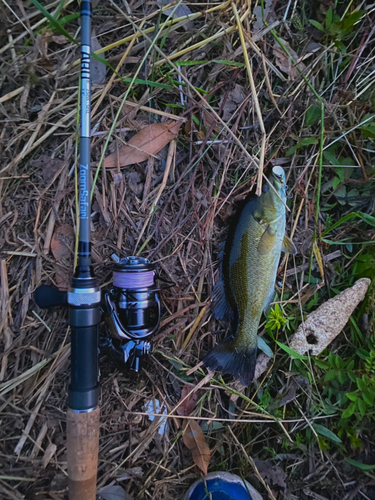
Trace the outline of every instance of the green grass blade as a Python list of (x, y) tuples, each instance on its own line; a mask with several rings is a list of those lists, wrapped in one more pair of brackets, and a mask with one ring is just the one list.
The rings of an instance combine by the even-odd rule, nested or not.
[(364, 464), (355, 460), (349, 458), (345, 458), (345, 461), (351, 465), (364, 471), (368, 471), (373, 470), (375, 469), (375, 465)]
[(309, 358), (300, 354), (296, 351), (278, 341), (276, 341), (276, 344), (283, 350), (291, 356), (295, 358), (295, 359), (304, 360), (308, 360)]
[(360, 212), (353, 212), (344, 216), (331, 226), (323, 231), (321, 236), (323, 237), (333, 230), (340, 226), (344, 223), (356, 218), (361, 218), (363, 221), (372, 226), (375, 226), (375, 217), (371, 216), (371, 215)]
[(63, 28), (60, 24), (38, 1), (39, 0), (31, 0), (31, 1), (39, 11), (43, 14), (53, 27), (57, 30), (68, 39), (72, 42), (77, 45), (79, 45), (79, 43)]

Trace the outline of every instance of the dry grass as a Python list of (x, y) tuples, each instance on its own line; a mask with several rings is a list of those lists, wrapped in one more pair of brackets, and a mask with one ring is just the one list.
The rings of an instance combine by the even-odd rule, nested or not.
[[(309, 409), (322, 400), (311, 364), (312, 380), (308, 388), (298, 381), (297, 405), (287, 401), (277, 412), (260, 404), (260, 395), (287, 393), (296, 374), (288, 357), (279, 352), (272, 367), (254, 387), (244, 389), (207, 376), (200, 360), (214, 342), (212, 334), (223, 329), (210, 315), (209, 298), (218, 273), (217, 254), (236, 201), (243, 199), (256, 184), (259, 191), (270, 163), (285, 166), (291, 195), (288, 225), (300, 252), (296, 260), (283, 258), (278, 278), (294, 313), (297, 322), (303, 305), (322, 288), (327, 297), (331, 286), (340, 286), (340, 273), (345, 273), (347, 262), (340, 249), (319, 240), (327, 215), (318, 209), (330, 204), (334, 195), (322, 185), (335, 174), (321, 153), (332, 144), (339, 143), (338, 155), (350, 156), (355, 166), (351, 189), (373, 181), (373, 152), (357, 127), (373, 109), (373, 11), (362, 4), (363, 14), (344, 57), (328, 36), (323, 37), (305, 21), (304, 29), (298, 29), (296, 17), (314, 16), (313, 6), (302, 2), (274, 2), (274, 11), (268, 13), (268, 26), (254, 28), (251, 2), (187, 2), (192, 14), (168, 20), (155, 1), (95, 2), (93, 23), (103, 56), (115, 71), (107, 68), (105, 83), (92, 85), (92, 167), (96, 181), (93, 199), (92, 233), (94, 270), (103, 288), (111, 282), (110, 257), (115, 251), (123, 256), (137, 252), (157, 263), (161, 275), (177, 284), (163, 293), (163, 317), (160, 331), (154, 339), (154, 352), (138, 377), (122, 371), (105, 356), (101, 356), (101, 430), (98, 487), (117, 481), (136, 499), (178, 499), (199, 474), (181, 440), (182, 424), (175, 410), (185, 381), (200, 395), (192, 416), (206, 423), (205, 431), (212, 453), (210, 470), (228, 470), (245, 475), (268, 498), (309, 499), (373, 499), (374, 478), (361, 475), (343, 462), (342, 450), (319, 445), (317, 439), (304, 440), (305, 431), (317, 420), (329, 428), (332, 417)], [(76, 190), (75, 175), (79, 48), (58, 32), (31, 3), (2, 0), (1, 25), (0, 170), (0, 299), (2, 347), (0, 377), (0, 499), (61, 499), (66, 497), (67, 477), (65, 437), (65, 417), (69, 368), (69, 328), (65, 309), (39, 310), (33, 300), (34, 289), (43, 282), (67, 286), (73, 269), (74, 254), (57, 262), (50, 250), (55, 229), (65, 224), (76, 227)], [(113, 172), (100, 168), (101, 158), (120, 147), (135, 131), (173, 116), (185, 119), (177, 140), (148, 162)], [(151, 423), (145, 413), (145, 403), (155, 397), (166, 406), (169, 416), (167, 433), (160, 437), (158, 417)], [(274, 460), (288, 475), (285, 489), (260, 473), (255, 458)], [(282, 71), (274, 47), (278, 37), (288, 41), (300, 60)], [(329, 236), (339, 242), (345, 237), (373, 240), (372, 232), (349, 224)], [(61, 19), (77, 12), (77, 5), (73, 1), (43, 3), (50, 13)], [(321, 102), (325, 104), (324, 130), (319, 124), (306, 127), (307, 109)], [(317, 137), (317, 141), (286, 156), (287, 151), (300, 137)], [(368, 442), (362, 450), (365, 458), (372, 459), (370, 426), (363, 429), (361, 437)], [(79, 39), (79, 21), (71, 18), (64, 27), (72, 37)], [(325, 277), (315, 265), (311, 282), (310, 260), (322, 254)], [(351, 208), (338, 204), (337, 219)], [(362, 211), (371, 212), (371, 199)], [(317, 4), (318, 16), (326, 8)]]

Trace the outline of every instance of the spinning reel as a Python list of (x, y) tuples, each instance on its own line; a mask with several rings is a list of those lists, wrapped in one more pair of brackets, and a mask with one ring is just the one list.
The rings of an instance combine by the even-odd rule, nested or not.
[[(108, 291), (101, 292), (101, 316), (104, 321), (106, 334), (101, 336), (99, 346), (102, 351), (106, 352), (121, 365), (125, 365), (135, 371), (139, 371), (141, 358), (151, 352), (150, 338), (159, 329), (161, 311), (159, 289), (156, 285), (156, 279), (163, 280), (157, 276), (155, 265), (145, 258), (134, 256), (121, 259), (116, 255), (111, 255), (115, 263), (113, 269), (113, 285)], [(51, 286), (42, 285), (35, 291), (35, 299), (39, 307), (46, 308), (61, 305), (68, 305), (70, 292), (60, 291)]]
[(115, 254), (111, 256), (115, 263), (113, 270), (113, 285), (111, 289), (103, 294), (102, 303), (102, 311), (107, 335), (101, 342), (101, 349), (108, 351), (115, 360), (128, 366), (135, 371), (139, 370), (141, 358), (145, 355), (149, 354), (151, 350), (150, 337), (158, 330), (160, 322), (160, 304), (159, 289), (156, 285), (157, 273), (154, 265), (144, 258), (133, 256), (121, 259)]

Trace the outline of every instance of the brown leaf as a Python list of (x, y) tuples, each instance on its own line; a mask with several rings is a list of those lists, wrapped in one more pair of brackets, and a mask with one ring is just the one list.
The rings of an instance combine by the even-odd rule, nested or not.
[(246, 96), (245, 88), (238, 84), (236, 84), (233, 89), (229, 92), (228, 96), (223, 108), (223, 113), (222, 117), (223, 121), (227, 122), (232, 116), (234, 112), (242, 103)]
[(117, 185), (117, 186), (121, 184), (123, 177), (122, 173), (112, 172), (112, 175), (115, 185)]
[(140, 174), (137, 172), (131, 172), (127, 175), (126, 180), (130, 189), (138, 196), (143, 192), (144, 186)]
[(47, 448), (44, 454), (42, 461), (43, 468), (45, 469), (51, 460), (54, 454), (56, 453), (57, 447), (54, 443), (50, 443)]
[(204, 124), (207, 132), (211, 128), (212, 124), (214, 124), (213, 131), (218, 133), (220, 132), (220, 128), (215, 117), (208, 111), (204, 110), (203, 115)]
[(285, 489), (286, 485), (285, 480), (287, 477), (287, 473), (284, 472), (282, 468), (276, 465), (272, 465), (272, 463), (268, 461), (263, 461), (256, 458), (254, 461), (257, 468), (260, 474), (267, 484), (271, 486), (279, 486)]
[(48, 56), (48, 44), (53, 34), (52, 30), (48, 29), (45, 29), (42, 34), (38, 34), (35, 40), (35, 45), (37, 50), (39, 54), (42, 58), (47, 58)]
[(55, 275), (55, 281), (56, 285), (59, 290), (67, 291), (69, 288), (71, 279), (69, 273), (60, 265), (56, 264), (54, 265)]
[[(95, 59), (91, 56), (91, 84), (101, 84), (105, 82), (106, 74), (106, 65), (102, 62)], [(96, 52), (102, 48), (96, 36), (94, 31), (91, 38), (91, 51)], [(103, 54), (100, 54), (100, 58), (105, 59)]]
[[(183, 4), (181, 4), (176, 7), (174, 4), (172, 8), (165, 9), (162, 13), (167, 16), (172, 16), (172, 18), (178, 18), (188, 16), (192, 13), (188, 6)], [(184, 30), (192, 30), (193, 26), (193, 22), (189, 22), (183, 25)], [(157, 2), (160, 6), (164, 6), (170, 3), (172, 3), (168, 0), (157, 0)]]
[(60, 260), (64, 258), (69, 258), (73, 254), (74, 244), (74, 231), (72, 227), (68, 224), (64, 224), (56, 229), (53, 235), (51, 242), (51, 250), (56, 260)]
[(286, 54), (281, 46), (275, 41), (273, 53), (276, 57), (276, 63), (280, 70), (288, 75), (292, 79), (296, 78), (299, 74), (297, 67), (303, 72), (306, 67), (301, 61), (296, 65), (293, 63), (291, 58), (296, 62), (298, 61), (299, 57), (297, 53), (291, 48), (288, 42), (280, 38), (280, 40), (283, 45), (289, 53), (291, 57)]
[(53, 41), (59, 45), (62, 45), (67, 43), (68, 41), (68, 39), (63, 35), (53, 35), (52, 38)]
[(354, 310), (360, 302), (364, 299), (371, 281), (367, 278), (363, 278), (356, 281), (353, 286), (345, 290), (335, 297), (325, 302), (308, 316), (306, 320), (298, 328), (296, 332), (290, 339), (290, 347), (302, 355), (309, 350), (312, 355), (319, 355), (334, 339), (344, 328)]
[(273, 1), (271, 0), (265, 0), (264, 4), (264, 8), (260, 5), (256, 6), (253, 10), (253, 16), (255, 17), (255, 21), (253, 27), (253, 31), (255, 32), (261, 30), (264, 26), (264, 24), (263, 19), (268, 21), (266, 22), (271, 23), (272, 21), (268, 19), (267, 18), (272, 8)]
[(131, 498), (125, 491), (121, 486), (114, 484), (113, 485), (109, 485), (102, 488), (98, 492), (100, 500), (131, 500)]
[(146, 127), (132, 137), (125, 146), (121, 147), (118, 151), (108, 156), (104, 161), (104, 167), (109, 168), (117, 168), (117, 160), (122, 167), (145, 161), (151, 156), (155, 155), (159, 152), (173, 139), (177, 136), (182, 121), (169, 123), (155, 123)]
[(206, 475), (207, 473), (211, 455), (209, 447), (205, 439), (205, 437), (198, 423), (194, 419), (188, 423), (183, 436), (183, 441), (186, 446), (191, 452), (194, 462), (201, 471)]
[(256, 380), (269, 368), (269, 364), (272, 359), (262, 352), (261, 352), (257, 358), (256, 366), (255, 369), (254, 380)]
[(37, 168), (40, 168), (42, 171), (43, 178), (45, 182), (45, 185), (49, 185), (55, 175), (61, 168), (64, 163), (64, 161), (58, 158), (52, 158), (47, 155), (43, 155), (33, 160), (31, 160), (30, 165)]
[(26, 108), (28, 100), (29, 94), (31, 87), (31, 85), (29, 81), (25, 84), (20, 100), (20, 110), (21, 114), (25, 119), (27, 116), (27, 108)]
[(184, 402), (183, 399), (191, 392), (193, 388), (189, 385), (184, 385), (184, 386), (181, 392), (181, 396), (180, 401), (183, 401), (176, 411), (178, 415), (185, 416), (189, 416), (195, 408), (198, 399), (198, 395), (196, 391), (191, 393)]

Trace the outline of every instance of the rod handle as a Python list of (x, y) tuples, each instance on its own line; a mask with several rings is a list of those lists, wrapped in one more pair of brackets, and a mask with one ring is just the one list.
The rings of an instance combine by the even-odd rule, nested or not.
[(91, 411), (83, 413), (78, 413), (70, 409), (67, 412), (67, 454), (68, 470), (69, 500), (95, 500), (96, 496), (96, 489), (98, 458), (99, 444), (99, 431), (100, 409), (98, 407)]
[(67, 292), (59, 290), (55, 287), (46, 285), (42, 285), (36, 289), (34, 293), (34, 298), (36, 303), (39, 307), (43, 309), (58, 306), (63, 306), (67, 305)]

